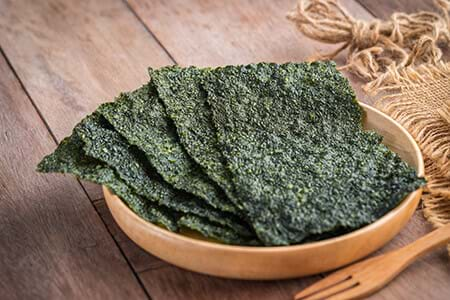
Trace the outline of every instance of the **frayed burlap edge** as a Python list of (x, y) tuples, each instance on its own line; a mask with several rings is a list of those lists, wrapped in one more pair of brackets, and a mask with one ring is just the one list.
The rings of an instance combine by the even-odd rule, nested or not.
[[(450, 213), (450, 197), (441, 195), (436, 195), (432, 193), (425, 192), (422, 197), (423, 213), (425, 217), (434, 227), (438, 228), (449, 223), (448, 217)], [(447, 249), (450, 256), (450, 243), (447, 247)]]
[(441, 195), (450, 198), (450, 178), (443, 176), (440, 169), (439, 169), (434, 161), (428, 158), (425, 158), (425, 172), (427, 181), (427, 185), (424, 189), (425, 192), (431, 193), (437, 195)]
[[(422, 199), (423, 212), (426, 219), (435, 227), (440, 227), (450, 222), (450, 89), (450, 64), (440, 63), (436, 65), (423, 65), (412, 68), (406, 68), (400, 71), (391, 69), (389, 76), (390, 80), (386, 86), (377, 88), (375, 92), (381, 92), (386, 94), (375, 102), (374, 106), (378, 109), (389, 115), (407, 129), (410, 134), (415, 138), (424, 155), (425, 163), (425, 175), (427, 182)], [(450, 244), (448, 250), (450, 256)]]
[(450, 109), (450, 64), (439, 63), (438, 65), (423, 65), (412, 68), (406, 68), (400, 71), (392, 70), (388, 73), (390, 78), (389, 84), (377, 89), (376, 92), (388, 92), (388, 94), (375, 102), (375, 107), (389, 115), (406, 128), (411, 135), (416, 139), (424, 155), (436, 162), (435, 166), (440, 172), (441, 177), (446, 177), (450, 178), (450, 123), (448, 117)]

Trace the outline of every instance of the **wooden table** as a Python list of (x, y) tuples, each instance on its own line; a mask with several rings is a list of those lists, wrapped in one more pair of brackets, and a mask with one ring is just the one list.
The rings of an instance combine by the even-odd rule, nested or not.
[[(42, 175), (34, 171), (39, 160), (54, 149), (56, 145), (82, 117), (95, 109), (100, 103), (110, 100), (121, 91), (136, 88), (147, 80), (146, 68), (174, 64), (204, 66), (269, 61), (302, 61), (316, 50), (332, 49), (301, 36), (285, 18), (285, 13), (294, 6), (294, 0), (238, 0), (220, 1), (150, 0), (146, 1), (96, 0), (73, 1), (53, 0), (42, 1), (0, 0), (0, 299), (94, 298), (112, 299), (290, 299), (296, 291), (322, 277), (323, 275), (284, 281), (260, 282), (226, 280), (192, 273), (170, 265), (142, 251), (120, 231), (108, 212), (99, 187), (60, 175)], [(450, 266), (446, 251), (442, 249), (418, 261), (387, 287), (372, 298), (377, 299), (450, 299)], [(354, 16), (365, 19), (386, 18), (395, 10), (411, 12), (431, 7), (431, 1), (393, 0), (340, 0)], [(419, 209), (408, 225), (382, 252), (404, 245), (431, 230)], [(359, 84), (354, 77), (350, 77), (362, 100), (371, 101), (360, 93)]]

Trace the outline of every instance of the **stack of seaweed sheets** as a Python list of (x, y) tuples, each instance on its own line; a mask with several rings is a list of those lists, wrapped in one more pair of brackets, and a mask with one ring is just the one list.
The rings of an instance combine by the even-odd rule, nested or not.
[(84, 119), (74, 128), (72, 135), (64, 139), (55, 151), (40, 162), (38, 171), (70, 173), (80, 178), (106, 186), (117, 195), (141, 218), (176, 232), (186, 228), (197, 231), (206, 237), (223, 243), (245, 245), (287, 245), (323, 239), (357, 229), (376, 220), (393, 208), (409, 193), (424, 184), (424, 180), (394, 153), (381, 143), (382, 138), (376, 133), (362, 130), (363, 113), (348, 82), (336, 69), (333, 62), (275, 64), (267, 63), (209, 68), (171, 66), (149, 71), (151, 80), (136, 91), (120, 94), (114, 102), (102, 104), (95, 112)]

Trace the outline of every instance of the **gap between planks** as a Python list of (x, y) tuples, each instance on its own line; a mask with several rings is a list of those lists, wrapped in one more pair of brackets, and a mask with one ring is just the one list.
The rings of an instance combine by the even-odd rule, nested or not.
[[(152, 299), (149, 293), (137, 273), (132, 266), (129, 260), (115, 238), (94, 203), (105, 199), (102, 198), (94, 200), (90, 197), (86, 190), (84, 186), (79, 179), (76, 179), (81, 188), (86, 196), (90, 201), (91, 205), (100, 219), (103, 225), (108, 233), (111, 237), (120, 253), (126, 262), (130, 270), (135, 278), (142, 289), (146, 297), (151, 300)], [(55, 144), (58, 145), (57, 139), (47, 123), (39, 109), (36, 105), (16, 71), (0, 45), (0, 55), (3, 56), (9, 68), (18, 82), (19, 82), (21, 88), (34, 109), (39, 117), (40, 120), (44, 125)]]
[(18, 82), (19, 82), (20, 86), (36, 112), (49, 133), (55, 144), (58, 144), (57, 140), (55, 136), (47, 122), (45, 120), (41, 112), (31, 97), (23, 82), (17, 73), (11, 62), (4, 51), (1, 45), (0, 46), (0, 55), (3, 56), (9, 68)]
[[(142, 280), (132, 265), (129, 258), (128, 257), (118, 242), (108, 226), (100, 213), (97, 208), (94, 201), (90, 200), (92, 201), (90, 201), (100, 219), (102, 220), (102, 223), (108, 233), (111, 237), (114, 242), (114, 243), (119, 250), (120, 253), (123, 257), (131, 271), (133, 275), (142, 289), (146, 297), (150, 300), (152, 300), (152, 298), (149, 292), (142, 281)], [(89, 198), (89, 196), (81, 183), (78, 181), (88, 198)], [(103, 200), (104, 202), (104, 199), (100, 199), (96, 202)]]
[(138, 21), (146, 30), (156, 42), (164, 51), (174, 64), (178, 64), (178, 63), (173, 56), (168, 50), (161, 42), (160, 40), (152, 31), (140, 17), (127, 1), (128, 0), (121, 0), (127, 8), (133, 15)]
[[(30, 294), (42, 293), (41, 296), (59, 293), (66, 295), (104, 295), (119, 296), (121, 290), (130, 295), (147, 297), (123, 257), (113, 244), (113, 240), (102, 225), (102, 221), (91, 207), (90, 199), (85, 197), (76, 184), (60, 177), (53, 183), (57, 185), (63, 183), (61, 193), (47, 194), (51, 184), (41, 175), (34, 174), (35, 160), (48, 151), (53, 144), (51, 135), (24, 90), (9, 64), (2, 48), (0, 46), (0, 66), (5, 76), (0, 85), (1, 98), (6, 97), (1, 103), (7, 107), (0, 119), (5, 125), (3, 138), (6, 143), (19, 146), (14, 152), (6, 152), (5, 171), (6, 179), (11, 180), (11, 184), (2, 195), (9, 198), (4, 198), (1, 204), (5, 206), (6, 214), (10, 208), (16, 210), (11, 218), (1, 219), (7, 227), (2, 232), (2, 238), (9, 237), (9, 241), (0, 250), (19, 248), (25, 249), (29, 251), (10, 251), (11, 255), (3, 257), (8, 266), (3, 274), (12, 279), (13, 273), (19, 288), (14, 291), (14, 286), (9, 285), (11, 295)], [(64, 198), (64, 191), (80, 202), (68, 201), (57, 204), (55, 197)], [(116, 285), (105, 290), (105, 284), (112, 283), (124, 274), (120, 281), (124, 283), (122, 289)], [(100, 277), (95, 284), (87, 278), (95, 274)], [(21, 139), (8, 139), (8, 132), (17, 134)], [(64, 276), (51, 277), (66, 271), (70, 272)], [(26, 141), (37, 144), (26, 148)], [(20, 229), (25, 231), (18, 231), (16, 237), (12, 238), (14, 231)], [(30, 199), (39, 200), (31, 203), (23, 202)], [(117, 270), (116, 275), (111, 275), (111, 269)], [(32, 282), (36, 280), (40, 283), (36, 287)], [(22, 288), (31, 284), (32, 289)], [(15, 163), (13, 156), (21, 160)], [(32, 277), (36, 274), (42, 273), (40, 277)], [(24, 274), (24, 280), (17, 280)], [(16, 226), (7, 228), (16, 222)], [(96, 268), (99, 264), (104, 268)], [(29, 244), (24, 248), (24, 242)], [(32, 262), (27, 263), (31, 258)]]

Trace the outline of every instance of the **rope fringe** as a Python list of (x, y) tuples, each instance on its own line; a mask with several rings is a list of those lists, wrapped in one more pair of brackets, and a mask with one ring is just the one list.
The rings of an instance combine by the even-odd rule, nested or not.
[(312, 39), (330, 44), (343, 44), (332, 53), (316, 55), (314, 59), (325, 60), (334, 58), (347, 48), (347, 64), (342, 67), (369, 82), (363, 88), (369, 92), (375, 92), (378, 88), (388, 86), (397, 83), (403, 70), (409, 67), (414, 67), (424, 64), (437, 64), (443, 56), (439, 45), (448, 45), (450, 41), (450, 27), (449, 16), (450, 2), (446, 0), (436, 0), (435, 3), (441, 13), (423, 12), (410, 14), (402, 13), (394, 13), (389, 20), (384, 21), (377, 19), (370, 21), (355, 20), (336, 0), (299, 0), (295, 9), (286, 16), (294, 23), (300, 32)]
[(445, 177), (437, 166), (432, 160), (428, 158), (429, 159), (425, 159), (425, 172), (427, 181), (427, 185), (424, 190), (426, 192), (432, 194), (450, 198), (450, 178)]
[(379, 99), (375, 103), (375, 107), (389, 115), (407, 129), (410, 134), (416, 139), (424, 155), (435, 162), (436, 166), (440, 173), (440, 177), (445, 177), (450, 179), (450, 124), (449, 120), (450, 108), (450, 103), (449, 99), (450, 95), (450, 65), (441, 62), (436, 65), (422, 65), (415, 68), (410, 67), (398, 72), (396, 70), (393, 76), (397, 80), (389, 86), (379, 87), (376, 90), (391, 92)]
[[(396, 82), (389, 86), (379, 87), (377, 91), (384, 91), (389, 93), (375, 102), (375, 107), (389, 115), (407, 129), (410, 134), (414, 137), (421, 149), (425, 159), (425, 175), (427, 182), (422, 198), (423, 212), (426, 219), (436, 227), (440, 227), (450, 222), (450, 124), (449, 120), (450, 108), (450, 64), (439, 63), (435, 65), (422, 65), (415, 68), (411, 67), (395, 73)], [(450, 256), (450, 244), (448, 250)]]

